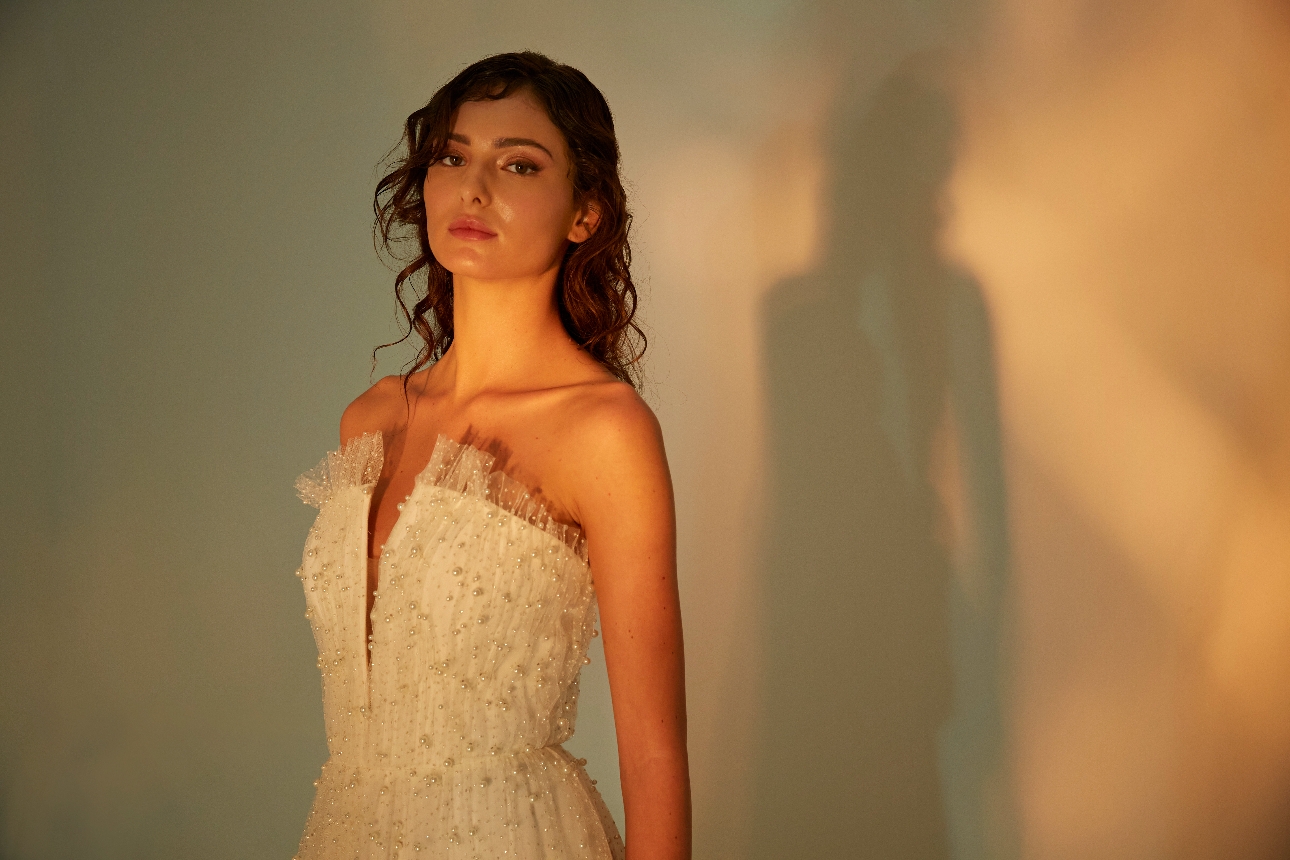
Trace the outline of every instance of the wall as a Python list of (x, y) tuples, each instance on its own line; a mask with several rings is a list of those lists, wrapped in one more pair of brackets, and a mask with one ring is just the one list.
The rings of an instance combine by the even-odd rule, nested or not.
[[(299, 836), (324, 748), (315, 657), (294, 572), (311, 510), (295, 501), (290, 483), (335, 443), (339, 410), (369, 383), (370, 349), (396, 334), (389, 274), (370, 249), (370, 193), (402, 118), (461, 66), (489, 52), (533, 47), (585, 70), (614, 107), (636, 218), (635, 258), (650, 345), (646, 396), (662, 419), (677, 492), (698, 858), (882, 855), (913, 858), (1282, 857), (1290, 751), (1286, 563), (1287, 295), (1288, 20), (1280, 6), (1243, 2), (787, 2), (250, 4), (9, 3), (0, 8), (0, 121), (3, 278), (3, 574), (0, 580), (0, 857), (288, 857)], [(586, 674), (575, 752), (584, 756), (621, 822), (613, 728), (601, 654)]]

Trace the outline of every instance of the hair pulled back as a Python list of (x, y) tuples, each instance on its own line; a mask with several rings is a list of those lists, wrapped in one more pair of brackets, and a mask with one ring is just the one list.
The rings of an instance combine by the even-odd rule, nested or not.
[(395, 149), (390, 171), (376, 184), (374, 236), (378, 249), (406, 265), (395, 276), (395, 295), (409, 330), (400, 339), (376, 348), (397, 345), (417, 333), (423, 343), (404, 375), (404, 379), (443, 356), (453, 341), (453, 276), (433, 255), (428, 238), (423, 190), (428, 167), (444, 155), (456, 109), (467, 101), (498, 100), (520, 91), (533, 95), (562, 134), (568, 148), (575, 201), (595, 208), (600, 220), (589, 239), (568, 245), (557, 280), (556, 299), (562, 324), (572, 339), (617, 377), (639, 388), (639, 362), (647, 338), (634, 320), (638, 296), (630, 274), (629, 228), (632, 220), (619, 174), (620, 156), (610, 109), (602, 94), (582, 72), (532, 51), (492, 55), (467, 67), (436, 92), (427, 105), (407, 117), (403, 138)]

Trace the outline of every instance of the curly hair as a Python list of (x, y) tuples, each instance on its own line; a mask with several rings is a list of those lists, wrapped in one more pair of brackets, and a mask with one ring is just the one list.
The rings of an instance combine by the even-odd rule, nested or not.
[[(423, 186), (429, 166), (444, 156), (455, 113), (463, 102), (501, 99), (521, 90), (533, 96), (565, 138), (571, 161), (571, 178), (576, 202), (595, 208), (600, 223), (586, 241), (568, 245), (557, 279), (556, 298), (562, 324), (572, 339), (618, 378), (640, 388), (639, 361), (647, 345), (645, 335), (634, 319), (639, 299), (630, 274), (629, 230), (632, 219), (619, 173), (620, 156), (611, 111), (604, 97), (582, 72), (533, 51), (493, 55), (468, 66), (435, 93), (427, 105), (409, 116), (388, 173), (376, 184), (374, 237), (378, 250), (405, 264), (395, 277), (395, 296), (409, 329), (400, 339), (377, 347), (372, 353), (403, 342), (416, 333), (424, 342), (403, 375), (405, 384), (412, 374), (442, 357), (453, 341), (453, 276), (434, 256), (428, 240)], [(409, 259), (398, 252), (410, 246), (417, 252)]]

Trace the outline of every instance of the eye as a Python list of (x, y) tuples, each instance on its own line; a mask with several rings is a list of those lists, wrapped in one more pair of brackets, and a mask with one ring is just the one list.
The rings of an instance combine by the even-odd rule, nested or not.
[(539, 171), (538, 166), (529, 161), (519, 160), (506, 164), (503, 169), (521, 175), (529, 175)]
[(450, 153), (443, 156), (435, 163), (453, 167), (464, 165), (464, 158), (458, 154)]

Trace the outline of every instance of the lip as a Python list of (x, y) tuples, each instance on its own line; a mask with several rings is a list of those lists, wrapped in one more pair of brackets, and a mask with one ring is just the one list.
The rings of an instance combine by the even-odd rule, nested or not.
[(450, 234), (459, 239), (474, 241), (490, 239), (495, 237), (497, 233), (489, 228), (483, 221), (467, 216), (462, 216), (455, 219), (449, 224), (447, 229)]

